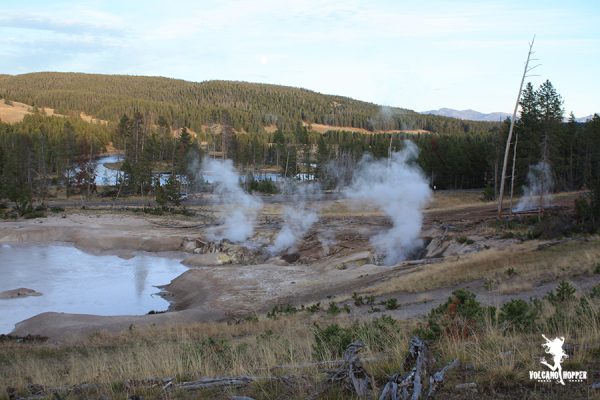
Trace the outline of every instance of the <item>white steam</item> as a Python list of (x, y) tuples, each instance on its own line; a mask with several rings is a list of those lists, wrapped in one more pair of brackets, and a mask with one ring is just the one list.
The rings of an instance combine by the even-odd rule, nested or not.
[(292, 207), (286, 207), (284, 211), (284, 224), (275, 239), (273, 245), (268, 248), (272, 255), (285, 250), (293, 249), (293, 248), (298, 241), (303, 238), (306, 233), (318, 219), (317, 213), (308, 210), (296, 209)]
[(329, 255), (332, 246), (333, 246), (338, 243), (337, 242), (335, 237), (335, 233), (331, 230), (327, 230), (320, 233), (317, 238), (323, 250), (324, 255)]
[(209, 240), (215, 240), (227, 239), (232, 242), (243, 242), (253, 235), (254, 231), (254, 227), (258, 213), (263, 205), (260, 199), (245, 192), (239, 184), (239, 177), (235, 169), (231, 160), (227, 160), (205, 159), (202, 164), (202, 169), (206, 172), (210, 172), (211, 176), (214, 180), (215, 187), (214, 193), (218, 195), (224, 207), (224, 217), (222, 225), (209, 229)]
[(345, 193), (348, 198), (373, 204), (382, 210), (392, 221), (392, 228), (371, 238), (371, 242), (377, 253), (383, 255), (385, 264), (390, 265), (403, 260), (422, 245), (420, 237), (423, 217), (422, 210), (431, 197), (431, 192), (427, 180), (418, 165), (414, 162), (418, 155), (418, 147), (406, 139), (404, 149), (398, 152), (393, 152), (390, 159), (375, 160), (369, 156), (364, 156), (358, 166), (358, 170), (354, 177), (351, 185), (345, 189)]
[(293, 197), (293, 206), (286, 206), (283, 210), (283, 226), (276, 236), (273, 243), (267, 250), (272, 254), (276, 254), (284, 250), (293, 251), (297, 242), (301, 240), (307, 233), (314, 223), (318, 221), (318, 213), (307, 206), (306, 201), (310, 198), (314, 198), (320, 196), (320, 187), (315, 183), (305, 183), (301, 184), (291, 181), (286, 181), (283, 186), (282, 193)]
[(550, 201), (550, 194), (553, 188), (553, 183), (550, 164), (542, 161), (534, 165), (530, 165), (527, 177), (527, 185), (523, 187), (523, 195), (517, 205), (513, 210), (517, 212), (535, 209), (542, 205), (545, 207), (549, 205)]

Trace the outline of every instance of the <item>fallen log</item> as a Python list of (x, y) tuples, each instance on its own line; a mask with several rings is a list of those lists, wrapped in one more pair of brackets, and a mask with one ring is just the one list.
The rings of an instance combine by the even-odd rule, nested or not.
[(152, 378), (138, 379), (130, 379), (125, 381), (125, 387), (129, 390), (133, 390), (139, 387), (154, 387), (161, 386), (163, 390), (166, 390), (172, 386), (174, 378), (170, 377), (161, 378), (153, 377)]
[(240, 387), (246, 386), (253, 382), (257, 380), (255, 377), (245, 376), (238, 377), (224, 377), (208, 378), (204, 378), (194, 381), (180, 383), (173, 386), (178, 389), (189, 390), (195, 390), (229, 386)]
[(17, 393), (16, 388), (12, 387), (8, 387), (6, 390), (9, 400), (28, 400), (47, 399), (51, 395), (54, 399), (59, 400), (63, 398), (63, 396), (67, 396), (72, 393), (78, 395), (86, 394), (87, 391), (96, 390), (100, 387), (95, 384), (90, 384), (86, 383), (74, 385), (52, 387), (38, 384), (31, 384), (31, 383), (27, 385), (28, 394), (20, 397)]
[(204, 378), (194, 381), (173, 384), (169, 386), (170, 388), (186, 390), (197, 390), (230, 386), (237, 387), (241, 387), (246, 386), (254, 382), (263, 381), (275, 381), (290, 384), (294, 379), (286, 376), (259, 377), (253, 376), (240, 376), (238, 377), (224, 377)]

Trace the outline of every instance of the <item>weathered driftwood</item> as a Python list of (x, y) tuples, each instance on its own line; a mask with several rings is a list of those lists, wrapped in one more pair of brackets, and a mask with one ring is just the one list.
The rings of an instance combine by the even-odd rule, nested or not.
[[(241, 387), (246, 386), (253, 382), (262, 381), (276, 381), (288, 384), (292, 383), (292, 378), (284, 376), (261, 377), (251, 376), (241, 376), (237, 377), (223, 377), (203, 378), (189, 382), (175, 383), (172, 377), (159, 378), (155, 377), (142, 379), (131, 379), (124, 382), (128, 393), (135, 393), (136, 389), (160, 387), (165, 393), (175, 389), (192, 391), (195, 390), (210, 389), (224, 387)], [(89, 391), (93, 390), (97, 390), (101, 387), (95, 384), (82, 384), (71, 386), (62, 386), (52, 387), (36, 384), (29, 384), (27, 387), (28, 394), (25, 396), (19, 396), (15, 388), (10, 387), (6, 389), (9, 400), (30, 400), (47, 399), (51, 395), (57, 400), (59, 400), (72, 393), (77, 394), (84, 394)], [(135, 394), (131, 394), (128, 398), (136, 398)]]
[(373, 386), (373, 379), (365, 370), (359, 357), (358, 352), (365, 346), (363, 342), (359, 340), (352, 343), (348, 346), (344, 353), (344, 362), (339, 368), (328, 373), (327, 383), (343, 383), (347, 389), (355, 392), (359, 398), (370, 398), (370, 393)]
[(455, 359), (439, 371), (432, 375), (429, 380), (430, 382), (429, 390), (427, 398), (433, 398), (435, 394), (443, 384), (446, 372), (450, 369), (458, 367), (459, 363), (458, 359)]
[(161, 378), (153, 377), (152, 378), (138, 379), (130, 379), (125, 382), (125, 386), (129, 391), (134, 390), (139, 387), (156, 387), (160, 386), (164, 390), (168, 390), (173, 384), (174, 378), (170, 377)]
[(292, 378), (284, 376), (261, 377), (249, 376), (240, 376), (238, 377), (226, 377), (204, 378), (194, 381), (173, 384), (172, 387), (176, 389), (191, 390), (196, 390), (229, 386), (238, 387), (248, 386), (251, 383), (261, 381), (276, 381), (291, 384)]
[[(404, 362), (403, 369), (408, 372), (403, 376), (399, 373), (392, 375), (385, 386), (378, 400), (395, 400), (399, 399), (406, 400), (418, 400), (423, 398), (432, 399), (443, 383), (445, 375), (448, 370), (458, 365), (458, 360), (455, 360), (439, 371), (430, 376), (429, 373), (433, 365), (433, 358), (430, 353), (425, 342), (417, 337), (413, 337), (410, 342), (409, 352)], [(429, 389), (426, 396), (424, 389), (428, 381)]]
[(16, 389), (12, 387), (8, 387), (6, 390), (9, 400), (28, 400), (47, 399), (51, 394), (53, 398), (57, 400), (61, 400), (63, 396), (67, 396), (72, 393), (77, 394), (81, 394), (89, 391), (98, 389), (98, 385), (85, 383), (71, 386), (59, 386), (53, 387), (37, 384), (28, 384), (27, 387), (28, 394), (24, 396), (18, 395)]
[(173, 386), (178, 389), (191, 390), (195, 390), (219, 387), (232, 386), (237, 387), (241, 387), (246, 386), (255, 381), (256, 377), (244, 376), (238, 377), (226, 377), (204, 378), (194, 381), (188, 382), (184, 382)]

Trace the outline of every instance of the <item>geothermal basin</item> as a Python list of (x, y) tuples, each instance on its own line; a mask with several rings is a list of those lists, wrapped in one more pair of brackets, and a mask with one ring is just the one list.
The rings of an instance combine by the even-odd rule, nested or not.
[(145, 314), (152, 310), (163, 311), (169, 307), (169, 303), (158, 294), (160, 290), (155, 286), (164, 285), (187, 270), (172, 254), (163, 257), (141, 252), (130, 254), (134, 257), (123, 258), (115, 255), (96, 255), (87, 253), (68, 245), (5, 245), (0, 245), (0, 292), (21, 288), (33, 289), (42, 295), (10, 298), (0, 298), (0, 333), (8, 333), (13, 330), (16, 323), (41, 313), (50, 311), (83, 314), (106, 315), (138, 315)]

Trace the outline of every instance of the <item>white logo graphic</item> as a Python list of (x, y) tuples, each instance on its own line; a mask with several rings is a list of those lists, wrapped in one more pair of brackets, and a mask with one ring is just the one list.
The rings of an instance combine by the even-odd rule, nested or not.
[(587, 371), (562, 371), (562, 363), (568, 356), (563, 349), (563, 345), (565, 341), (565, 337), (556, 337), (552, 340), (548, 339), (545, 335), (542, 335), (546, 342), (541, 345), (543, 347), (546, 354), (549, 354), (553, 357), (551, 363), (547, 362), (546, 356), (540, 359), (540, 363), (550, 369), (550, 371), (529, 371), (530, 378), (542, 382), (558, 381), (560, 384), (565, 385), (564, 379), (575, 382), (582, 382), (587, 379)]
[(562, 368), (561, 364), (568, 356), (564, 351), (562, 347), (564, 343), (564, 337), (558, 338), (553, 339), (555, 340), (549, 340), (545, 335), (541, 335), (547, 342), (541, 345), (544, 347), (546, 353), (551, 355), (554, 365), (550, 365), (546, 360), (545, 357), (540, 360), (541, 364), (545, 365), (552, 371), (558, 371), (559, 379), (561, 384), (564, 385), (565, 384), (562, 376)]

